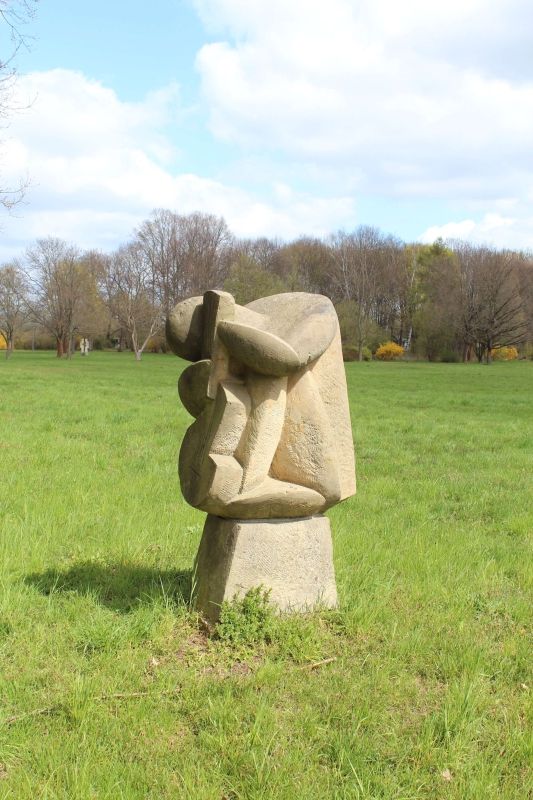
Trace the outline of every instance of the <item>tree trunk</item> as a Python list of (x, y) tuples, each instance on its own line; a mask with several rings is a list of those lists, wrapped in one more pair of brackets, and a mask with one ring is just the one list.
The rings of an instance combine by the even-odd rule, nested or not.
[(56, 356), (57, 358), (61, 358), (63, 356), (64, 352), (64, 345), (63, 338), (61, 337), (57, 337), (56, 342)]
[(5, 356), (6, 360), (10, 358), (14, 349), (14, 333), (10, 331), (5, 337), (6, 348), (5, 351)]
[(363, 317), (359, 307), (358, 315), (356, 320), (357, 338), (358, 357), (358, 361), (362, 361), (363, 359), (364, 336), (363, 333)]
[(134, 352), (136, 361), (139, 362), (141, 361), (142, 353), (142, 347), (139, 347), (135, 327), (131, 334), (131, 343), (133, 351)]

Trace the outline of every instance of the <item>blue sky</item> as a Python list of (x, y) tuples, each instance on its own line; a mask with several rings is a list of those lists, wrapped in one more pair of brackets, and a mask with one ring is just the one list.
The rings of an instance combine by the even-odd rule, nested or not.
[(429, 241), (440, 235), (492, 242), (500, 246), (533, 248), (533, 7), (529, 0), (453, 0), (430, 2), (416, 0), (260, 0), (164, 0), (79, 4), (58, 0), (42, 0), (28, 31), (35, 37), (31, 51), (19, 53), (15, 103), (21, 108), (5, 131), (1, 160), (3, 185), (14, 185), (21, 175), (31, 179), (25, 204), (1, 220), (0, 259), (18, 256), (35, 238), (52, 234), (86, 247), (110, 250), (125, 240), (154, 207), (167, 207), (185, 214), (197, 209), (223, 215), (234, 232), (242, 236), (276, 236), (287, 239), (304, 234), (324, 236), (337, 229), (371, 224), (409, 240)]
[(205, 41), (204, 27), (191, 4), (174, 0), (159, 0), (149, 3), (133, 0), (127, 2), (111, 2), (104, 0), (94, 0), (90, 3), (73, 3), (66, 0), (41, 0), (35, 22), (25, 28), (35, 33), (36, 39), (32, 51), (21, 59), (21, 65), (26, 71), (47, 70), (59, 67), (78, 71), (113, 88), (124, 101), (140, 100), (150, 91), (176, 81), (190, 94), (189, 101), (194, 102), (199, 90), (199, 81), (194, 71), (194, 61), (196, 53)]

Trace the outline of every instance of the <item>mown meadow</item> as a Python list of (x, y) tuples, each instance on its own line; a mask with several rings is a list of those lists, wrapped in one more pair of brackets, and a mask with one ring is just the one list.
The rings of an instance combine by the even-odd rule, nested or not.
[(146, 355), (138, 364), (130, 354), (98, 353), (58, 361), (52, 353), (18, 353), (0, 366), (0, 798), (23, 800), (134, 800), (188, 798), (195, 800), (480, 800), (526, 798), (533, 790), (532, 693), (533, 363), (476, 364), (372, 363), (346, 365), (358, 462), (358, 495), (331, 511), (340, 609), (272, 620), (254, 642), (247, 616), (236, 612), (219, 635), (208, 636), (190, 607), (191, 569), (204, 518), (181, 500), (176, 464), (180, 440), (190, 419), (180, 405), (175, 384), (183, 363), (171, 356)]

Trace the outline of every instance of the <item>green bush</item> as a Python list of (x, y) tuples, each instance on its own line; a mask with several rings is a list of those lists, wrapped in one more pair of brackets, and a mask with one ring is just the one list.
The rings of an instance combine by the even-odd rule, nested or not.
[(34, 337), (31, 331), (25, 331), (15, 338), (15, 349), (29, 350), (33, 349), (38, 350), (54, 350), (56, 346), (56, 342), (52, 336), (46, 333), (37, 332)]
[(216, 629), (216, 637), (222, 641), (236, 645), (249, 645), (260, 642), (267, 642), (271, 640), (273, 616), (273, 610), (269, 600), (269, 592), (260, 587), (249, 590), (242, 598), (236, 598), (231, 602), (226, 601), (222, 604), (220, 616)]
[(263, 268), (251, 258), (241, 254), (231, 266), (229, 275), (224, 284), (224, 289), (233, 295), (237, 303), (244, 305), (256, 299), (284, 292), (287, 288), (281, 278), (272, 272)]
[(358, 351), (356, 347), (352, 345), (347, 345), (342, 347), (343, 358), (344, 362), (352, 362), (358, 360)]
[(150, 338), (146, 346), (145, 351), (151, 353), (166, 353), (168, 349), (166, 341), (166, 337), (162, 334), (156, 334)]
[[(343, 354), (343, 360), (346, 362), (350, 362), (357, 361), (359, 356), (359, 352), (357, 347), (353, 345), (344, 345), (342, 350)], [(362, 350), (362, 356), (364, 361), (372, 361), (372, 350), (368, 347), (364, 346)]]
[(444, 363), (458, 363), (460, 360), (458, 353), (451, 349), (446, 349), (441, 352), (440, 361)]

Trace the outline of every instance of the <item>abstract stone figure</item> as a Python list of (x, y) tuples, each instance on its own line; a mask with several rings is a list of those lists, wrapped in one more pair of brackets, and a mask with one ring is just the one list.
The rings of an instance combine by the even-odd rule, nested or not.
[(260, 584), (271, 591), (270, 600), (283, 610), (305, 609), (318, 603), (334, 607), (336, 596), (329, 522), (321, 512), (355, 493), (355, 465), (345, 377), (337, 316), (331, 301), (323, 296), (304, 293), (279, 294), (240, 307), (229, 293), (209, 290), (203, 297), (193, 297), (178, 303), (167, 320), (167, 340), (176, 354), (194, 363), (181, 374), (178, 387), (183, 406), (196, 418), (184, 437), (179, 457), (179, 471), (183, 495), (190, 504), (209, 513), (196, 562), (196, 606), (207, 618), (217, 619), (221, 602)]

